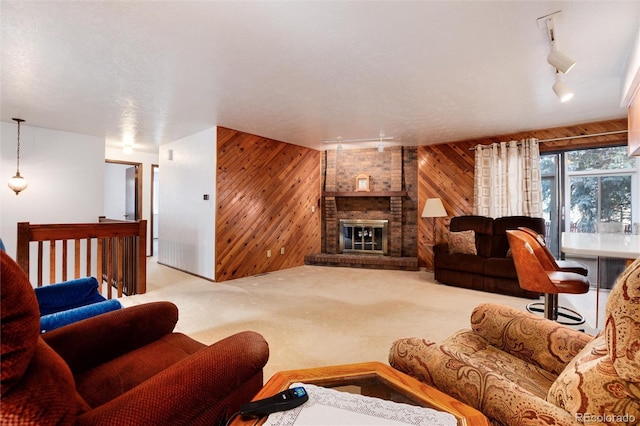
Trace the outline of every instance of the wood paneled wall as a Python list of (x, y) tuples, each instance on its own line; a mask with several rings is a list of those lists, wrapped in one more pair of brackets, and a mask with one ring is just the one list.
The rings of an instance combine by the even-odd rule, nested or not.
[[(418, 150), (418, 210), (420, 215), (427, 198), (440, 197), (450, 217), (468, 214), (472, 214), (475, 158), (471, 148), (479, 144), (490, 144), (496, 142), (534, 138), (541, 140), (540, 152), (549, 152), (608, 145), (623, 145), (627, 143), (627, 133), (612, 135), (544, 142), (545, 139), (562, 138), (625, 130), (627, 129), (627, 118), (540, 130), (537, 130), (443, 144), (420, 146)], [(418, 227), (418, 251), (419, 265), (433, 271), (432, 252), (431, 246), (433, 235), (431, 219), (419, 218)], [(447, 231), (449, 219), (440, 217), (437, 221), (436, 239), (440, 241)]]
[[(303, 265), (305, 254), (320, 252), (321, 231), (319, 202), (321, 195), (321, 152), (314, 150), (225, 128), (218, 127), (216, 246), (215, 281), (223, 281)], [(271, 257), (267, 258), (267, 250), (271, 250)], [(286, 252), (281, 254), (282, 246)]]

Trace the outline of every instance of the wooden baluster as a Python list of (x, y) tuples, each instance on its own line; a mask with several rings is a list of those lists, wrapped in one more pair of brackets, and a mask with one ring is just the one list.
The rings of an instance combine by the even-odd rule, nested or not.
[[(18, 224), (18, 261), (22, 269), (28, 274), (30, 273), (29, 260), (30, 242), (38, 243), (37, 275), (37, 286), (44, 286), (44, 246), (48, 241), (49, 273), (49, 284), (73, 278), (79, 278), (83, 275), (81, 258), (84, 254), (82, 241), (86, 238), (86, 276), (93, 276), (92, 264), (93, 260), (92, 237), (97, 238), (96, 243), (97, 250), (95, 272), (102, 284), (106, 281), (108, 286), (109, 298), (115, 297), (112, 288), (116, 286), (119, 298), (124, 294), (144, 293), (146, 289), (146, 221), (129, 222), (117, 221), (104, 221), (99, 224), (71, 224), (31, 225), (26, 222)], [(57, 270), (57, 262), (58, 240), (62, 248), (61, 262), (62, 266), (59, 274)], [(73, 253), (69, 245), (70, 239), (74, 244)], [(74, 257), (72, 262), (69, 256)], [(101, 285), (99, 290), (103, 293)]]
[[(96, 277), (99, 283), (99, 291), (102, 295), (102, 284), (104, 283), (103, 258), (103, 239), (98, 237), (97, 242), (96, 269)], [(90, 271), (91, 261), (90, 257), (91, 247), (91, 243), (88, 239), (88, 245), (87, 270)]]
[(37, 286), (40, 287), (43, 285), (43, 242), (38, 240), (37, 266)]
[(55, 271), (56, 267), (56, 241), (51, 239), (49, 243), (50, 247), (50, 262), (49, 266), (50, 272), (49, 284), (52, 284), (56, 282), (56, 275)]
[(68, 270), (67, 264), (68, 242), (68, 240), (62, 240), (62, 247), (63, 251), (62, 256), (62, 281), (67, 281), (67, 268)]
[(118, 298), (122, 297), (123, 293), (123, 280), (124, 258), (124, 237), (119, 237), (118, 240), (117, 275), (117, 296)]
[(107, 281), (108, 285), (107, 289), (108, 299), (112, 299), (113, 267), (113, 249), (112, 238), (106, 239), (107, 247), (107, 255), (106, 259), (107, 263)]
[(75, 239), (74, 246), (74, 278), (76, 279), (80, 278), (80, 272), (81, 274), (80, 268), (81, 246), (81, 240), (79, 239)]

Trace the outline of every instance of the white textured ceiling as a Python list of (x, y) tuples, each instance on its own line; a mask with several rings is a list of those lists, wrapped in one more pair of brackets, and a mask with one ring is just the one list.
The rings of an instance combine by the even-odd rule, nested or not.
[[(621, 82), (639, 23), (640, 1), (561, 2), (528, 1), (466, 2), (330, 1), (248, 2), (210, 1), (1, 1), (1, 121), (20, 116), (29, 125), (105, 137), (109, 145), (121, 145), (126, 137), (134, 140), (136, 149), (147, 150), (217, 125), (318, 149), (332, 148), (321, 140), (377, 137), (380, 131), (395, 138), (393, 144), (420, 145), (624, 117), (627, 111), (621, 106)], [(555, 71), (546, 62), (549, 46), (546, 28), (538, 25), (537, 18), (562, 9), (554, 21), (559, 48), (578, 62), (564, 80), (576, 93), (570, 102), (561, 104), (551, 90)]]

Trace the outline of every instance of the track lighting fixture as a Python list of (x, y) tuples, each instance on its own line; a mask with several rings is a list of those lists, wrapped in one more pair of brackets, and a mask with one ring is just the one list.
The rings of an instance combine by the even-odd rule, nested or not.
[(343, 148), (342, 143), (374, 142), (379, 142), (378, 149), (379, 153), (384, 151), (384, 146), (383, 141), (388, 140), (393, 140), (395, 137), (386, 137), (384, 132), (380, 132), (380, 136), (377, 138), (355, 139), (351, 139), (345, 140), (341, 138), (343, 137), (338, 137), (334, 140), (323, 140), (322, 142), (326, 144), (332, 144), (336, 143), (338, 144), (337, 148), (337, 152), (341, 152)]
[(379, 141), (378, 150), (379, 152), (383, 152), (384, 150), (383, 139), (385, 135), (384, 132), (380, 131), (379, 136), (380, 137)]
[(558, 49), (556, 36), (554, 26), (554, 16), (562, 12), (558, 11), (537, 19), (539, 26), (543, 20), (546, 26), (548, 36), (551, 50), (547, 58), (547, 62), (554, 67), (556, 75), (555, 82), (552, 87), (553, 90), (561, 102), (565, 102), (569, 100), (573, 97), (573, 93), (569, 87), (561, 80), (560, 73), (567, 74), (576, 65), (576, 61), (565, 54)]
[(546, 18), (546, 26), (551, 47), (551, 51), (547, 58), (548, 63), (562, 73), (567, 74), (575, 65), (577, 62), (562, 52), (558, 50), (557, 42), (555, 34), (553, 15)]

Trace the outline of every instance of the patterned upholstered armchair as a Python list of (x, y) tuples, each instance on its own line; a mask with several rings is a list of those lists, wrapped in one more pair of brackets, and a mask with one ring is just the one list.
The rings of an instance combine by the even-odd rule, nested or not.
[(618, 279), (607, 303), (605, 329), (594, 337), (532, 314), (496, 304), (481, 304), (471, 314), (471, 329), (460, 331), (438, 344), (419, 338), (404, 338), (393, 343), (389, 357), (392, 366), (433, 386), (480, 410), (497, 425), (513, 426), (534, 425), (574, 425), (583, 424), (636, 425), (640, 423), (640, 258), (628, 267)]

